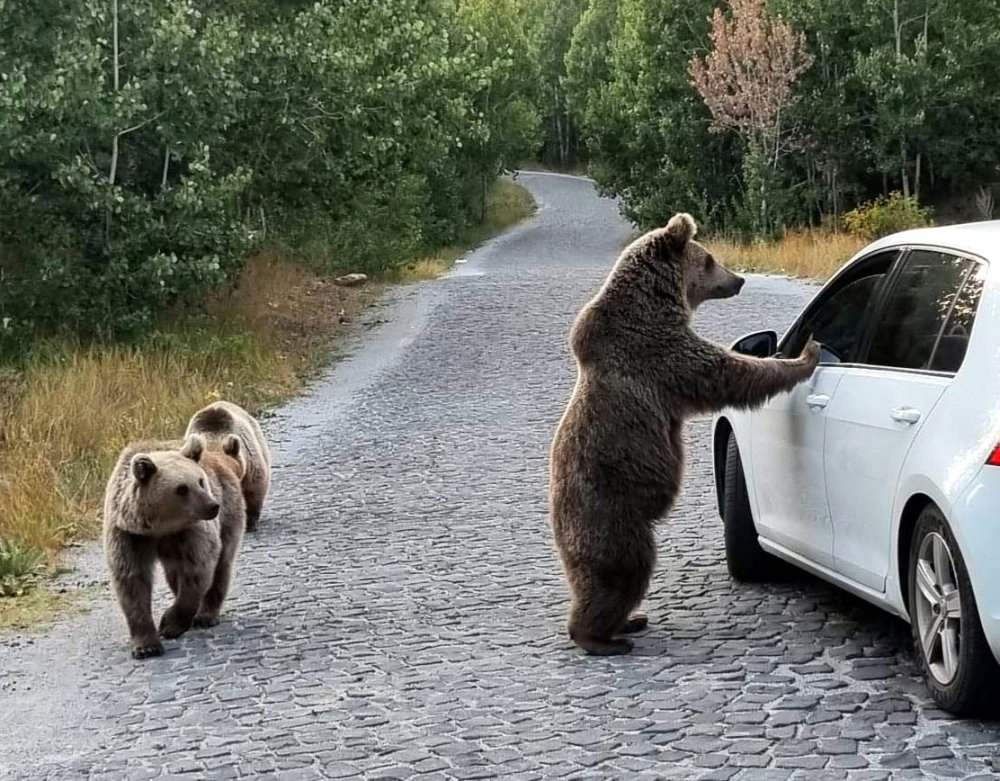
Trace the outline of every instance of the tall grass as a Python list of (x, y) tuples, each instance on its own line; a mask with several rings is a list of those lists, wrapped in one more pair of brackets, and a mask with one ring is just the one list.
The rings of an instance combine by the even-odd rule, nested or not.
[(0, 537), (51, 553), (75, 537), (91, 535), (96, 530), (98, 505), (109, 469), (121, 447), (133, 438), (174, 438), (180, 436), (192, 412), (209, 401), (224, 397), (256, 409), (297, 389), (303, 357), (283, 353), (263, 325), (231, 315), (166, 330), (133, 347), (83, 346), (65, 342), (53, 345), (10, 384), (4, 395), (10, 400), (0, 413), (3, 444), (0, 450)]
[(827, 279), (845, 262), (866, 244), (865, 240), (848, 234), (819, 229), (788, 232), (782, 239), (741, 243), (725, 239), (714, 239), (706, 242), (706, 246), (724, 264), (732, 268), (755, 272), (779, 273), (822, 281)]

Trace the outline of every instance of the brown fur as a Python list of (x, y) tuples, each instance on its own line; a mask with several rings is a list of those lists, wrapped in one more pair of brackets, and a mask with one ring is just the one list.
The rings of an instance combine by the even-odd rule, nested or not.
[(190, 419), (185, 436), (198, 432), (205, 437), (210, 449), (218, 450), (227, 435), (236, 435), (241, 443), (247, 467), (241, 484), (246, 505), (247, 517), (247, 530), (252, 531), (256, 529), (269, 488), (271, 476), (271, 457), (267, 441), (256, 419), (238, 405), (220, 400), (200, 410)]
[[(245, 524), (245, 505), (239, 483), (246, 468), (237, 437), (231, 437), (221, 452), (209, 451), (200, 434), (182, 441), (134, 443), (123, 449), (106, 488), (104, 511), (104, 548), (112, 586), (128, 624), (135, 659), (163, 654), (162, 638), (175, 638), (194, 626), (215, 626), (228, 591)], [(162, 617), (158, 629), (152, 617), (152, 591), (155, 562), (160, 561), (175, 600)]]
[(688, 416), (729, 407), (754, 408), (810, 376), (819, 358), (818, 346), (811, 343), (797, 360), (757, 359), (735, 354), (696, 335), (689, 326), (692, 310), (705, 300), (736, 295), (744, 281), (718, 264), (701, 245), (693, 241), (695, 226), (689, 215), (678, 214), (665, 227), (645, 234), (624, 250), (599, 293), (580, 311), (571, 331), (571, 347), (578, 365), (578, 382), (552, 442), (550, 457), (550, 506), (552, 529), (571, 593), (568, 631), (573, 640), (591, 654), (628, 653), (633, 643), (618, 635), (645, 627), (646, 617), (634, 612), (645, 597), (655, 562), (654, 523), (669, 512), (680, 489), (683, 469), (682, 423)]

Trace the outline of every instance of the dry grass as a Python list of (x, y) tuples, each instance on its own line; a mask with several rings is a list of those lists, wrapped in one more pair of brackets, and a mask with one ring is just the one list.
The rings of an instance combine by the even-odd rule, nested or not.
[(212, 400), (225, 397), (256, 411), (295, 392), (326, 350), (330, 337), (378, 292), (373, 288), (354, 290), (341, 289), (278, 257), (263, 253), (251, 260), (237, 288), (210, 301), (209, 314), (177, 316), (159, 332), (137, 346), (83, 346), (65, 342), (47, 345), (39, 358), (21, 373), (0, 378), (0, 395), (5, 402), (0, 410), (0, 536), (48, 553), (49, 561), (69, 540), (92, 537), (98, 527), (98, 510), (106, 478), (121, 446), (137, 438), (180, 437), (192, 412)]
[(722, 239), (707, 241), (706, 246), (726, 265), (733, 268), (756, 272), (781, 273), (796, 277), (813, 279), (822, 281), (828, 279), (840, 266), (865, 245), (865, 240), (848, 234), (819, 230), (790, 232), (780, 240), (770, 241), (760, 241), (744, 244)]

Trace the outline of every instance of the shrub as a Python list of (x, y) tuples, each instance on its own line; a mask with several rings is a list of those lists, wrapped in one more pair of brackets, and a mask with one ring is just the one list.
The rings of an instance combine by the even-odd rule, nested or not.
[(35, 585), (35, 581), (42, 562), (42, 555), (39, 551), (20, 545), (13, 541), (0, 539), (0, 597), (20, 596), (26, 593)]
[(871, 240), (907, 229), (929, 225), (931, 212), (930, 207), (922, 207), (914, 196), (906, 197), (898, 192), (892, 192), (887, 198), (883, 197), (862, 204), (843, 216), (844, 228), (850, 233), (867, 240)]

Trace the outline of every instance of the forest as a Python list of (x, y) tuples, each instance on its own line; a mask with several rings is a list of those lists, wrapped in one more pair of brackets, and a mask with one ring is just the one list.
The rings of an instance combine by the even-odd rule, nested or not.
[(877, 199), (903, 220), (990, 218), (1000, 152), (1000, 0), (472, 0), (286, 0), (269, 4), (240, 0), (26, 0), (0, 3), (0, 348), (8, 353), (41, 334), (66, 331), (90, 338), (124, 339), (145, 331), (165, 308), (203, 296), (237, 273), (253, 249), (275, 241), (291, 247), (321, 237), (332, 268), (377, 272), (397, 267), (482, 218), (487, 190), (495, 177), (530, 162), (587, 171), (638, 227), (654, 226), (679, 209), (692, 212), (709, 234), (745, 240), (812, 225), (838, 230), (854, 207)]

